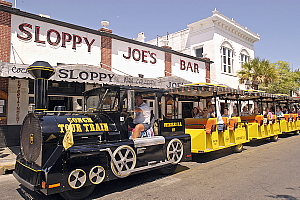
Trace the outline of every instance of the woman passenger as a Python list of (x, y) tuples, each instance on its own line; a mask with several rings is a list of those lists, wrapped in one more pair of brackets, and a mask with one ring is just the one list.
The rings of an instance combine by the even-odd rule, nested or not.
[(273, 119), (273, 114), (270, 108), (267, 107), (265, 110), (265, 112), (264, 116), (268, 118), (269, 119)]
[(202, 116), (202, 112), (196, 107), (194, 107), (192, 111), (192, 117), (195, 118), (201, 118)]
[(231, 117), (229, 113), (228, 108), (224, 108), (224, 115), (223, 113), (222, 117), (226, 117), (230, 118)]

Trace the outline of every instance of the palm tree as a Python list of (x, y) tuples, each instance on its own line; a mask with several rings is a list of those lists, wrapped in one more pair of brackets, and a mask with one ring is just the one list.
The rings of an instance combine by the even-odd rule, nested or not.
[(278, 77), (277, 74), (275, 67), (269, 62), (269, 60), (257, 58), (254, 58), (248, 62), (243, 64), (241, 70), (237, 72), (237, 74), (239, 78), (240, 83), (244, 83), (248, 81), (252, 82), (251, 83), (252, 88), (257, 90), (259, 85), (263, 85), (259, 88), (263, 88), (268, 87), (268, 85)]

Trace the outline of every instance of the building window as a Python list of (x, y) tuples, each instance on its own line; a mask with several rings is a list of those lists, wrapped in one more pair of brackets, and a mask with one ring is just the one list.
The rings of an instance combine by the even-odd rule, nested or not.
[(222, 71), (228, 73), (233, 73), (233, 51), (230, 49), (226, 47), (222, 47)]
[(202, 47), (200, 48), (199, 48), (195, 50), (196, 56), (197, 57), (198, 57), (202, 58), (203, 56), (203, 47)]
[(241, 67), (244, 63), (248, 62), (250, 57), (248, 55), (241, 53), (240, 55), (240, 59)]

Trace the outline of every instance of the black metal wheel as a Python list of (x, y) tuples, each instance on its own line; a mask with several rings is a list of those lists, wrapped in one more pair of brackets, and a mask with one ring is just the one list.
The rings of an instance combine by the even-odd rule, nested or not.
[(237, 145), (231, 147), (231, 148), (234, 153), (239, 153), (243, 151), (243, 144), (239, 144)]
[(74, 189), (66, 191), (65, 191), (59, 194), (65, 199), (70, 200), (81, 200), (86, 198), (91, 195), (94, 190), (96, 185), (89, 185), (91, 186), (82, 187), (78, 189)]
[(275, 142), (277, 142), (279, 137), (278, 135), (275, 135), (270, 137), (270, 141)]
[(168, 175), (173, 174), (177, 168), (178, 164), (173, 164), (169, 165), (165, 167), (158, 169), (158, 170), (161, 174)]

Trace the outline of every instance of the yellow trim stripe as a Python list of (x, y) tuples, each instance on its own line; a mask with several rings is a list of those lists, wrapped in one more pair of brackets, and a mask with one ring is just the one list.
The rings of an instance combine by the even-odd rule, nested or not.
[(39, 172), (44, 170), (36, 170), (27, 166), (19, 161), (17, 159), (16, 162), (17, 162), (23, 166), (35, 172)]
[(47, 68), (51, 68), (53, 67), (41, 66), (29, 66), (29, 68), (34, 67)]
[(28, 68), (29, 71), (34, 70), (41, 70), (50, 71), (54, 71), (54, 69), (38, 68)]
[(245, 90), (243, 91), (252, 92), (263, 92), (264, 93), (266, 91), (258, 90), (253, 90), (249, 89), (251, 90)]

